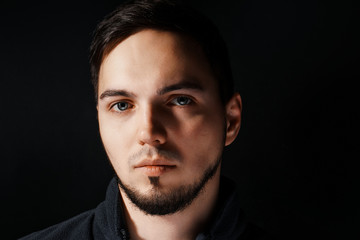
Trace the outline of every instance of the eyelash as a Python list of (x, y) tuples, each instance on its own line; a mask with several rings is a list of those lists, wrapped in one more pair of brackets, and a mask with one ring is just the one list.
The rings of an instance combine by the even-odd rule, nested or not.
[[(174, 106), (181, 107), (185, 107), (185, 106), (193, 104), (194, 102), (193, 98), (190, 97), (185, 95), (177, 95), (179, 96), (172, 97), (168, 103)], [(118, 101), (120, 102), (116, 102), (110, 106), (110, 110), (117, 108), (117, 111), (116, 109), (113, 111), (120, 113), (122, 113), (134, 107), (134, 105), (129, 102), (125, 101)], [(180, 98), (184, 98), (181, 100), (186, 100), (186, 103), (182, 105), (182, 104), (175, 103), (176, 100), (180, 100)], [(122, 103), (127, 104), (127, 108), (123, 110), (120, 110), (119, 105), (120, 104), (124, 104)]]
[[(125, 111), (134, 107), (130, 102), (124, 101), (120, 101), (118, 102), (117, 102), (112, 105), (111, 104), (110, 110), (116, 108), (117, 108), (119, 109), (113, 111), (117, 112), (125, 112)], [(121, 104), (124, 103), (128, 105), (128, 107), (124, 110), (120, 110), (119, 107), (118, 108), (119, 104)]]
[[(176, 106), (183, 107), (189, 105), (190, 105), (195, 102), (194, 101), (192, 98), (185, 95), (180, 95), (175, 97), (174, 97), (168, 102)], [(182, 106), (182, 104), (178, 104), (174, 102), (177, 100), (180, 100), (180, 98), (183, 98), (183, 100), (185, 99), (187, 103), (183, 104)]]

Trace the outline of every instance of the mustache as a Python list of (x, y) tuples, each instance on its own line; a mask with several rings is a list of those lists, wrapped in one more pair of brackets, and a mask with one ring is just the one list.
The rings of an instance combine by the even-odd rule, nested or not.
[(135, 163), (145, 158), (153, 158), (154, 156), (166, 159), (180, 161), (181, 159), (180, 155), (177, 152), (168, 150), (155, 148), (149, 147), (144, 147), (137, 152), (131, 155), (130, 155), (128, 159), (129, 163)]

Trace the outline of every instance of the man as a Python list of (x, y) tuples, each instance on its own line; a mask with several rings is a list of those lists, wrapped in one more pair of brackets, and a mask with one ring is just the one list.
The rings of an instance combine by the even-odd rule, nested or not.
[(241, 117), (241, 99), (239, 93), (234, 93), (230, 66), (225, 45), (214, 25), (198, 13), (182, 4), (170, 1), (142, 1), (129, 1), (106, 17), (97, 27), (91, 47), (91, 68), (96, 97), (100, 132), (103, 144), (116, 176), (109, 185), (105, 201), (96, 208), (57, 225), (28, 236), (22, 239), (240, 239), (264, 239), (262, 234), (246, 223), (237, 203), (234, 184), (228, 179), (220, 177), (221, 158), (223, 147), (232, 143), (238, 134)]

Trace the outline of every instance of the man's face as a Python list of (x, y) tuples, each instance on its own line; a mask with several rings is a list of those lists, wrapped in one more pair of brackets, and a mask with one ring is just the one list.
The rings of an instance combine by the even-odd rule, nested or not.
[(219, 171), (220, 158), (224, 145), (225, 123), (224, 107), (219, 98), (218, 87), (210, 67), (200, 47), (191, 39), (171, 32), (148, 30), (143, 30), (129, 37), (116, 46), (104, 60), (99, 71), (98, 116), (101, 136), (106, 152), (123, 188), (128, 196), (147, 203), (160, 202), (167, 204), (178, 198), (191, 194), (193, 199), (206, 182), (214, 173)]

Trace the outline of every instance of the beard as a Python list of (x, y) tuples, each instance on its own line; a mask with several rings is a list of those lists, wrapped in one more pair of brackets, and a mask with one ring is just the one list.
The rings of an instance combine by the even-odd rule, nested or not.
[[(222, 145), (223, 146), (213, 164), (208, 167), (203, 173), (199, 180), (193, 184), (183, 185), (165, 192), (161, 191), (160, 184), (160, 177), (148, 177), (149, 181), (152, 186), (152, 188), (148, 194), (142, 194), (136, 189), (126, 184), (121, 180), (116, 171), (109, 158), (109, 162), (115, 173), (115, 178), (117, 179), (118, 185), (125, 193), (128, 198), (135, 206), (146, 214), (156, 216), (170, 215), (183, 210), (191, 204), (198, 196), (205, 187), (208, 181), (213, 178), (220, 165), (222, 156), (223, 148), (225, 146), (226, 132), (226, 119), (224, 119)], [(156, 153), (165, 157), (173, 159), (179, 159), (180, 157), (177, 153), (158, 149), (148, 150), (145, 149), (131, 156), (130, 161), (133, 161), (137, 159), (145, 153), (149, 155)]]
[(142, 194), (138, 191), (122, 182), (118, 175), (116, 174), (117, 181), (120, 188), (124, 191), (126, 195), (134, 205), (146, 214), (151, 215), (156, 215), (160, 216), (165, 215), (172, 214), (183, 210), (192, 203), (192, 202), (199, 194), (204, 188), (206, 184), (215, 174), (221, 162), (221, 155), (216, 160), (214, 164), (207, 168), (202, 175), (199, 181), (192, 184), (187, 185), (183, 185), (179, 187), (172, 189), (166, 193), (161, 191), (159, 187), (160, 183), (160, 177), (149, 177), (150, 184), (152, 185), (152, 189), (150, 190), (150, 194)]

